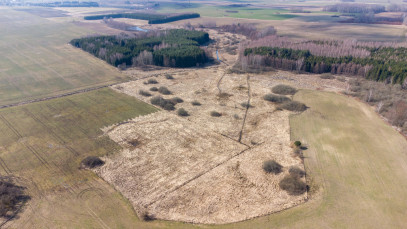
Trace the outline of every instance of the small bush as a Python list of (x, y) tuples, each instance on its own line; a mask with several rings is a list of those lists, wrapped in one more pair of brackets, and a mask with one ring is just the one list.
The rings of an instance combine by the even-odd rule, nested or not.
[(239, 120), (240, 118), (238, 114), (234, 114), (233, 117), (234, 119)]
[(201, 106), (201, 103), (195, 100), (196, 101), (192, 101), (191, 104), (194, 106)]
[(300, 195), (306, 192), (307, 191), (307, 187), (306, 183), (291, 175), (286, 175), (279, 183), (279, 185), (281, 189), (286, 191), (291, 195)]
[(105, 162), (98, 157), (94, 156), (90, 156), (86, 157), (86, 158), (82, 160), (81, 164), (83, 167), (90, 168), (94, 168), (100, 166), (102, 166)]
[(25, 201), (29, 199), (29, 196), (24, 195), (24, 189), (26, 188), (19, 186), (15, 185), (12, 180), (8, 177), (4, 177), (0, 176), (0, 217), (10, 217), (10, 215), (14, 213)]
[(294, 95), (297, 91), (298, 90), (290, 86), (286, 85), (277, 85), (272, 88), (272, 92), (276, 94), (287, 95)]
[(148, 92), (143, 90), (140, 90), (139, 93), (141, 95), (147, 97), (151, 96), (152, 95)]
[(222, 116), (222, 114), (216, 111), (211, 111), (210, 115), (213, 117), (218, 117)]
[(158, 88), (156, 87), (152, 87), (151, 86), (150, 91), (154, 91), (154, 92), (158, 91)]
[(181, 108), (179, 108), (177, 112), (178, 115), (181, 116), (189, 116), (189, 114), (185, 109)]
[(295, 141), (294, 144), (294, 146), (299, 147), (303, 144), (299, 141)]
[(172, 76), (173, 75), (167, 74), (165, 75), (166, 79), (170, 79), (171, 80), (175, 78)]
[(284, 96), (269, 94), (268, 94), (264, 96), (263, 99), (270, 102), (277, 103), (282, 103), (291, 101), (288, 97)]
[(149, 84), (158, 84), (158, 81), (154, 79), (150, 79), (146, 82)]
[(290, 167), (289, 171), (290, 175), (296, 178), (301, 178), (305, 176), (306, 175), (305, 171), (304, 171), (298, 167), (292, 166), (294, 167)]
[(157, 105), (166, 110), (173, 110), (175, 109), (175, 105), (172, 101), (165, 99), (160, 96), (154, 96), (150, 101), (153, 105)]
[(158, 90), (158, 92), (164, 95), (168, 95), (172, 93), (167, 89), (169, 88), (165, 87), (161, 86), (163, 87), (159, 87)]
[(324, 73), (326, 74), (321, 74), (320, 77), (322, 79), (334, 79), (335, 78), (332, 74), (328, 73)]
[(254, 107), (252, 105), (247, 102), (242, 102), (240, 105), (245, 108), (249, 108)]
[(183, 99), (182, 99), (178, 97), (173, 97), (175, 98), (170, 99), (174, 104), (183, 103), (184, 102)]
[(128, 142), (131, 146), (136, 147), (140, 145), (140, 141), (137, 139), (133, 139), (129, 141)]
[(263, 163), (263, 170), (268, 173), (272, 173), (277, 174), (281, 172), (283, 167), (283, 166), (278, 163), (274, 160), (268, 160)]
[(305, 111), (307, 108), (305, 104), (295, 101), (291, 101), (282, 104), (278, 106), (278, 108), (287, 110), (291, 111), (300, 112)]
[(154, 215), (150, 214), (146, 211), (145, 211), (143, 212), (142, 212), (140, 217), (141, 219), (141, 220), (145, 221), (149, 222), (147, 221), (151, 221), (155, 220), (155, 219)]

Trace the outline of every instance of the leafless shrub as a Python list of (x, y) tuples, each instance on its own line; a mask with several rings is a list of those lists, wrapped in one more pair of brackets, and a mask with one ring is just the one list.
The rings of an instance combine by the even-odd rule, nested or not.
[(143, 90), (140, 90), (139, 93), (141, 95), (147, 97), (151, 96), (152, 95), (148, 92)]
[(150, 91), (155, 91), (153, 92), (158, 91), (158, 88), (156, 87), (152, 87), (151, 86)]
[(200, 102), (195, 100), (196, 101), (192, 101), (191, 104), (194, 106), (201, 106), (201, 103)]
[(294, 95), (297, 91), (298, 90), (290, 86), (286, 85), (279, 84), (281, 85), (277, 85), (272, 88), (272, 92), (276, 94), (285, 95)]
[(277, 103), (282, 103), (291, 101), (292, 100), (285, 96), (284, 96), (269, 94), (268, 94), (264, 96), (263, 99), (270, 102)]
[(89, 156), (84, 159), (83, 159), (81, 163), (81, 167), (88, 168), (93, 168), (97, 167), (102, 166), (105, 162), (98, 157), (96, 156)]
[(29, 196), (24, 194), (24, 189), (26, 188), (14, 184), (13, 180), (9, 177), (0, 176), (0, 217), (8, 218), (14, 215), (15, 215), (16, 211), (20, 208), (20, 206), (30, 198)]
[(291, 101), (282, 104), (278, 106), (278, 108), (286, 110), (298, 112), (302, 112), (306, 110), (307, 108), (305, 104), (295, 101)]
[(158, 88), (158, 92), (164, 95), (167, 95), (171, 94), (171, 90), (170, 92), (169, 89), (166, 87), (162, 86)]
[(268, 173), (272, 173), (277, 174), (281, 172), (282, 172), (282, 170), (283, 166), (278, 163), (274, 160), (268, 160), (264, 162), (262, 167), (265, 172)]
[(178, 115), (181, 116), (189, 116), (189, 114), (185, 109), (181, 108), (179, 108), (177, 112)]
[(293, 177), (297, 178), (301, 178), (305, 176), (306, 175), (305, 171), (299, 168), (300, 167), (292, 166), (294, 167), (290, 167), (289, 172), (289, 174)]
[(218, 117), (222, 116), (222, 114), (216, 111), (211, 111), (210, 115), (213, 117)]
[(307, 187), (306, 183), (302, 181), (296, 177), (291, 175), (286, 175), (279, 183), (279, 185), (281, 189), (286, 191), (291, 195), (300, 195), (306, 192), (307, 191)]

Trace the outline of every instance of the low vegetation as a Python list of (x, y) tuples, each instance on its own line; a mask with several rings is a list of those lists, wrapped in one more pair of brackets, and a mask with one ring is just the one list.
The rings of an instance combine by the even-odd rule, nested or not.
[(294, 95), (297, 91), (298, 90), (290, 86), (286, 85), (279, 84), (281, 85), (277, 85), (272, 88), (272, 92), (276, 94), (285, 95)]
[(175, 98), (171, 98), (171, 101), (176, 104), (185, 102), (183, 101), (184, 100), (178, 97), (173, 97)]
[(201, 106), (201, 103), (198, 101), (193, 101), (190, 103), (194, 106)]
[(97, 167), (102, 166), (105, 162), (98, 157), (94, 156), (89, 156), (87, 157), (81, 161), (81, 166), (85, 168), (93, 168)]
[(189, 116), (189, 114), (184, 108), (180, 108), (177, 110), (177, 114), (180, 116)]
[(166, 79), (167, 79), (171, 80), (175, 78), (171, 75), (169, 74), (167, 74), (165, 75)]
[(335, 79), (335, 78), (332, 74), (328, 73), (323, 73), (325, 74), (321, 74), (320, 77), (322, 79)]
[(264, 96), (263, 99), (270, 102), (277, 103), (282, 103), (291, 101), (292, 100), (285, 96), (276, 95), (272, 94), (268, 94)]
[(299, 168), (300, 167), (293, 166), (295, 167), (290, 167), (289, 172), (290, 175), (297, 178), (301, 178), (305, 176), (306, 175), (305, 171)]
[(200, 31), (194, 31), (179, 29), (173, 29), (166, 31), (153, 31), (149, 32), (145, 35), (136, 37), (129, 35), (122, 34), (117, 36), (101, 36), (89, 37), (78, 39), (73, 39), (70, 43), (75, 47), (80, 48), (105, 61), (114, 66), (124, 68), (127, 66), (136, 66), (153, 65), (175, 67), (190, 67), (205, 63), (208, 59), (210, 55), (198, 46), (210, 41), (208, 33)]
[(306, 192), (307, 191), (307, 187), (306, 183), (301, 180), (296, 176), (294, 176), (290, 174), (290, 175), (285, 176), (279, 183), (279, 187), (283, 190), (287, 191), (290, 195), (300, 195)]
[(162, 86), (158, 88), (158, 92), (164, 95), (170, 95), (171, 93), (171, 91), (166, 87)]
[(147, 97), (151, 96), (151, 93), (148, 92), (143, 90), (140, 90), (139, 93), (141, 95)]
[(165, 110), (175, 110), (175, 105), (171, 100), (165, 99), (160, 96), (156, 96), (151, 99), (151, 103), (154, 105), (156, 105), (164, 109)]
[(272, 173), (277, 174), (281, 172), (282, 172), (282, 170), (283, 166), (279, 164), (279, 163), (274, 160), (268, 160), (264, 162), (262, 167), (265, 172), (268, 173)]
[(212, 117), (218, 117), (222, 116), (222, 114), (216, 111), (211, 111), (210, 114)]
[(158, 81), (155, 79), (150, 79), (145, 83), (150, 84), (158, 84)]
[(29, 199), (29, 197), (28, 196), (24, 194), (24, 188), (13, 183), (12, 179), (8, 177), (6, 177), (0, 176), (0, 217), (10, 217), (10, 216), (15, 214), (15, 213), (25, 201)]
[(249, 108), (253, 107), (250, 103), (246, 102), (242, 102), (240, 105), (245, 108)]
[(158, 89), (157, 87), (152, 87), (148, 90), (155, 92), (159, 90)]
[(290, 111), (298, 112), (302, 112), (306, 110), (307, 108), (308, 107), (304, 104), (296, 101), (288, 101), (290, 102), (286, 102), (278, 106), (278, 109), (282, 109)]

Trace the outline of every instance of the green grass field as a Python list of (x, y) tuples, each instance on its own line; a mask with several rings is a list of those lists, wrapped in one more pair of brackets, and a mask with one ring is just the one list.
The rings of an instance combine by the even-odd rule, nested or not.
[(64, 93), (84, 88), (98, 86), (122, 81), (126, 78), (121, 75), (119, 71), (100, 60), (67, 44), (73, 38), (81, 37), (93, 33), (68, 22), (56, 22), (24, 12), (2, 8), (0, 12), (0, 51), (2, 54), (0, 57), (0, 105), (10, 104), (12, 103)]
[[(17, 228), (23, 228), (22, 223), (28, 220), (27, 228), (43, 228), (47, 225), (60, 225), (69, 226), (68, 221), (72, 220), (78, 228), (85, 226), (93, 229), (98, 222), (92, 215), (103, 218), (104, 223), (115, 227), (121, 223), (129, 227), (133, 219), (138, 220), (131, 208), (123, 198), (106, 183), (100, 180), (93, 172), (78, 169), (81, 160), (87, 156), (92, 155), (102, 156), (117, 151), (121, 147), (106, 137), (102, 137), (100, 128), (138, 116), (143, 115), (156, 111), (157, 109), (147, 104), (133, 98), (106, 88), (76, 95), (17, 107), (0, 110), (0, 171), (0, 175), (12, 175), (18, 177), (19, 183), (27, 187), (27, 191), (32, 198), (21, 219), (15, 222)], [(115, 214), (124, 214), (116, 219)], [(105, 214), (109, 215), (110, 211), (111, 216), (101, 217)], [(129, 217), (128, 221), (120, 217)], [(41, 219), (43, 215), (47, 220)]]
[[(288, 10), (280, 9), (282, 10), (262, 8), (248, 7), (236, 7), (220, 6), (199, 4), (195, 3), (188, 7), (183, 7), (179, 4), (175, 3), (160, 3), (160, 7), (157, 11), (162, 13), (166, 13), (195, 12), (201, 14), (201, 16), (214, 17), (222, 17), (243, 18), (252, 19), (275, 20), (283, 20), (293, 18), (297, 15), (289, 14)], [(226, 12), (228, 11), (239, 11), (237, 12)]]

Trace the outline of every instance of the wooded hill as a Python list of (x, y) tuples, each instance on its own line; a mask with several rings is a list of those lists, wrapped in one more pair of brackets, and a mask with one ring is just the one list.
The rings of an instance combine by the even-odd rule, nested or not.
[(160, 66), (179, 67), (192, 67), (206, 62), (208, 58), (204, 50), (198, 46), (209, 41), (209, 34), (204, 32), (179, 29), (164, 31), (158, 33), (152, 32), (146, 37), (141, 38), (121, 36), (101, 36), (73, 39), (70, 43), (74, 46), (82, 49), (105, 61), (114, 66), (125, 66), (151, 64)]
[(188, 19), (193, 18), (199, 18), (201, 14), (195, 13), (189, 13), (173, 15), (158, 14), (148, 13), (120, 13), (118, 14), (107, 14), (103, 15), (85, 16), (84, 19), (87, 20), (100, 20), (106, 18), (127, 18), (131, 19), (148, 20), (149, 25), (150, 24), (162, 24), (180, 20)]

